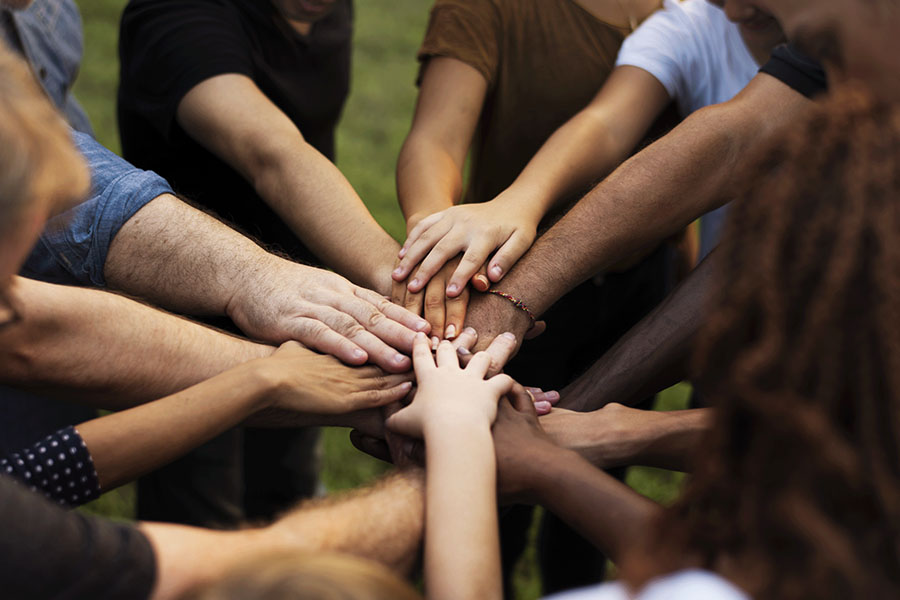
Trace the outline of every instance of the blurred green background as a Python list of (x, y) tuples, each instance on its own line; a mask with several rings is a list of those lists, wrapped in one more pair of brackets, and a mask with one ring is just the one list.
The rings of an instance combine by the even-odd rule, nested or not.
[[(352, 90), (338, 133), (338, 165), (365, 201), (376, 218), (398, 240), (404, 235), (405, 228), (396, 200), (394, 177), (395, 161), (411, 120), (416, 92), (414, 84), (417, 68), (415, 54), (426, 24), (430, 3), (423, 0), (364, 0), (356, 3), (356, 22)], [(85, 34), (85, 57), (75, 91), (91, 118), (98, 140), (118, 153), (120, 147), (115, 120), (115, 98), (118, 76), (117, 42), (119, 17), (127, 0), (76, 0), (83, 15)], [(324, 482), (329, 492), (351, 488), (372, 480), (387, 469), (386, 465), (358, 453), (349, 443), (346, 430), (330, 429), (324, 435)], [(682, 475), (654, 469), (631, 468), (627, 481), (640, 492), (662, 502), (670, 502), (677, 493)], [(132, 489), (128, 487), (108, 494), (83, 510), (117, 518), (130, 518), (134, 515)], [(532, 545), (517, 568), (516, 589), (518, 598), (529, 599), (538, 597), (540, 589)], [(684, 407), (689, 393), (688, 385), (680, 385), (660, 395), (657, 408), (668, 410)]]

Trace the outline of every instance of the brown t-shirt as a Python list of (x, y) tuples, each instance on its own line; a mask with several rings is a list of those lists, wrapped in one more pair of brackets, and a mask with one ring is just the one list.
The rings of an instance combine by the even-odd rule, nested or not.
[(473, 142), (470, 180), (464, 202), (489, 201), (510, 185), (553, 132), (588, 104), (600, 89), (614, 67), (618, 51), (629, 30), (603, 22), (572, 0), (437, 0), (432, 10), (429, 25), (419, 55), (423, 70), (429, 58), (435, 56), (455, 58), (477, 69), (488, 82), (487, 94)]

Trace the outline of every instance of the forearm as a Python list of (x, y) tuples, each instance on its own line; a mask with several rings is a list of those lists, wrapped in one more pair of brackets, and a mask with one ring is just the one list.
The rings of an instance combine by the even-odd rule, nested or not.
[(402, 148), (398, 159), (397, 174), (398, 200), (409, 230), (422, 218), (450, 207), (460, 202), (462, 194), (462, 166), (444, 149), (438, 143), (411, 132)]
[(376, 222), (350, 184), (333, 163), (298, 136), (281, 151), (266, 152), (267, 159), (250, 176), (258, 193), (313, 252), (327, 265), (357, 284), (375, 290), (384, 295), (390, 292), (390, 272), (393, 268), (400, 245)]
[(158, 197), (139, 210), (120, 230), (112, 242), (103, 271), (109, 286), (177, 312), (198, 315), (224, 315), (231, 299), (240, 285), (245, 285), (248, 275), (259, 272), (269, 260), (278, 260), (252, 241), (214, 218), (168, 194)]
[(82, 423), (76, 427), (91, 455), (103, 491), (117, 487), (168, 463), (225, 431), (239, 424), (250, 415), (264, 407), (267, 389), (265, 380), (254, 376), (251, 369), (238, 367), (178, 393), (140, 406)]
[(571, 413), (559, 410), (540, 419), (546, 432), (558, 445), (577, 452), (595, 466), (601, 468), (637, 465), (649, 466), (687, 472), (691, 471), (695, 449), (711, 425), (711, 409), (698, 409), (663, 412), (642, 410), (612, 404), (605, 408), (589, 413)]
[(476, 430), (441, 423), (426, 431), (427, 488), (426, 495), (425, 577), (428, 597), (436, 599), (503, 598), (500, 572), (496, 493), (496, 468), (490, 428)]
[(181, 390), (251, 359), (270, 354), (273, 348), (228, 335), (107, 292), (59, 286), (17, 278), (11, 289), (16, 305), (21, 307), (22, 321), (3, 330), (0, 378), (4, 384), (27, 388), (108, 409), (123, 409)]
[(542, 217), (563, 201), (571, 198), (608, 174), (626, 158), (635, 143), (627, 136), (618, 135), (608, 127), (605, 119), (594, 112), (586, 110), (579, 113), (555, 132), (546, 142), (508, 189), (500, 197), (511, 195), (519, 201), (518, 210), (526, 209), (534, 212)]
[(715, 290), (718, 254), (715, 250), (656, 308), (631, 329), (584, 374), (566, 388), (561, 395), (560, 407), (581, 411), (593, 411), (611, 402), (632, 405), (688, 377), (688, 365), (694, 339), (702, 324), (708, 300)]
[(634, 545), (639, 543), (652, 520), (660, 509), (657, 505), (604, 472), (597, 469), (575, 453), (561, 450), (556, 455), (539, 457), (539, 464), (534, 467), (539, 476), (539, 482), (536, 486), (538, 502), (559, 517), (606, 554), (612, 561), (617, 561)]
[(371, 487), (338, 497), (306, 503), (271, 526), (264, 529), (251, 529), (234, 532), (221, 532), (177, 525), (154, 523), (141, 523), (140, 528), (150, 541), (157, 559), (157, 579), (153, 600), (167, 600), (179, 597), (190, 588), (219, 579), (225, 574), (252, 559), (281, 552), (344, 552), (379, 562), (393, 568), (410, 568), (420, 544), (424, 514), (424, 478), (421, 471), (413, 470), (392, 475)]
[(538, 314), (543, 313), (560, 297), (583, 281), (671, 235), (708, 210), (715, 207), (716, 192), (737, 166), (728, 159), (743, 154), (737, 149), (741, 144), (726, 128), (710, 126), (702, 115), (686, 121), (674, 131), (625, 163), (579, 202), (565, 217), (541, 237), (504, 280), (504, 289), (521, 298)]

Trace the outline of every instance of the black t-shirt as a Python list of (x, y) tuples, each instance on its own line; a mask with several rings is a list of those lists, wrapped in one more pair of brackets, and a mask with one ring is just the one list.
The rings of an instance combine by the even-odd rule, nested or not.
[(793, 89), (809, 98), (813, 98), (827, 91), (828, 87), (827, 77), (822, 64), (799, 51), (791, 43), (777, 47), (773, 52), (770, 60), (759, 70), (778, 79)]
[(131, 0), (125, 9), (121, 25), (120, 46), (121, 74), (118, 115), (124, 157), (139, 167), (156, 171), (170, 181), (175, 191), (207, 207), (267, 244), (273, 245), (299, 259), (314, 259), (239, 173), (191, 139), (176, 121), (176, 108), (186, 93), (203, 81), (220, 74), (241, 74), (250, 77), (266, 96), (293, 121), (309, 143), (334, 161), (335, 131), (349, 88), (352, 28), (352, 0), (339, 0), (331, 13), (314, 24), (309, 36), (302, 36), (292, 29), (268, 0)]
[(33, 493), (4, 475), (0, 476), (0, 596), (7, 598), (89, 598), (99, 600), (138, 600), (150, 597), (156, 577), (156, 562), (150, 543), (142, 533), (133, 527), (63, 510), (38, 494)]

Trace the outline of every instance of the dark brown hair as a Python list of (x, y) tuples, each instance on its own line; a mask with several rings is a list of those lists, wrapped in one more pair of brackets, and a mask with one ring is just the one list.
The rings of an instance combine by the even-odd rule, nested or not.
[(664, 514), (642, 557), (635, 555), (625, 562), (625, 578), (639, 585), (655, 575), (693, 566), (719, 571), (758, 598), (785, 600), (804, 598), (839, 599), (900, 597), (900, 282), (900, 109), (877, 105), (860, 91), (840, 91), (754, 161), (732, 207), (720, 253), (719, 288), (694, 361), (704, 390), (717, 406), (714, 427), (696, 460), (697, 469), (680, 500)]

